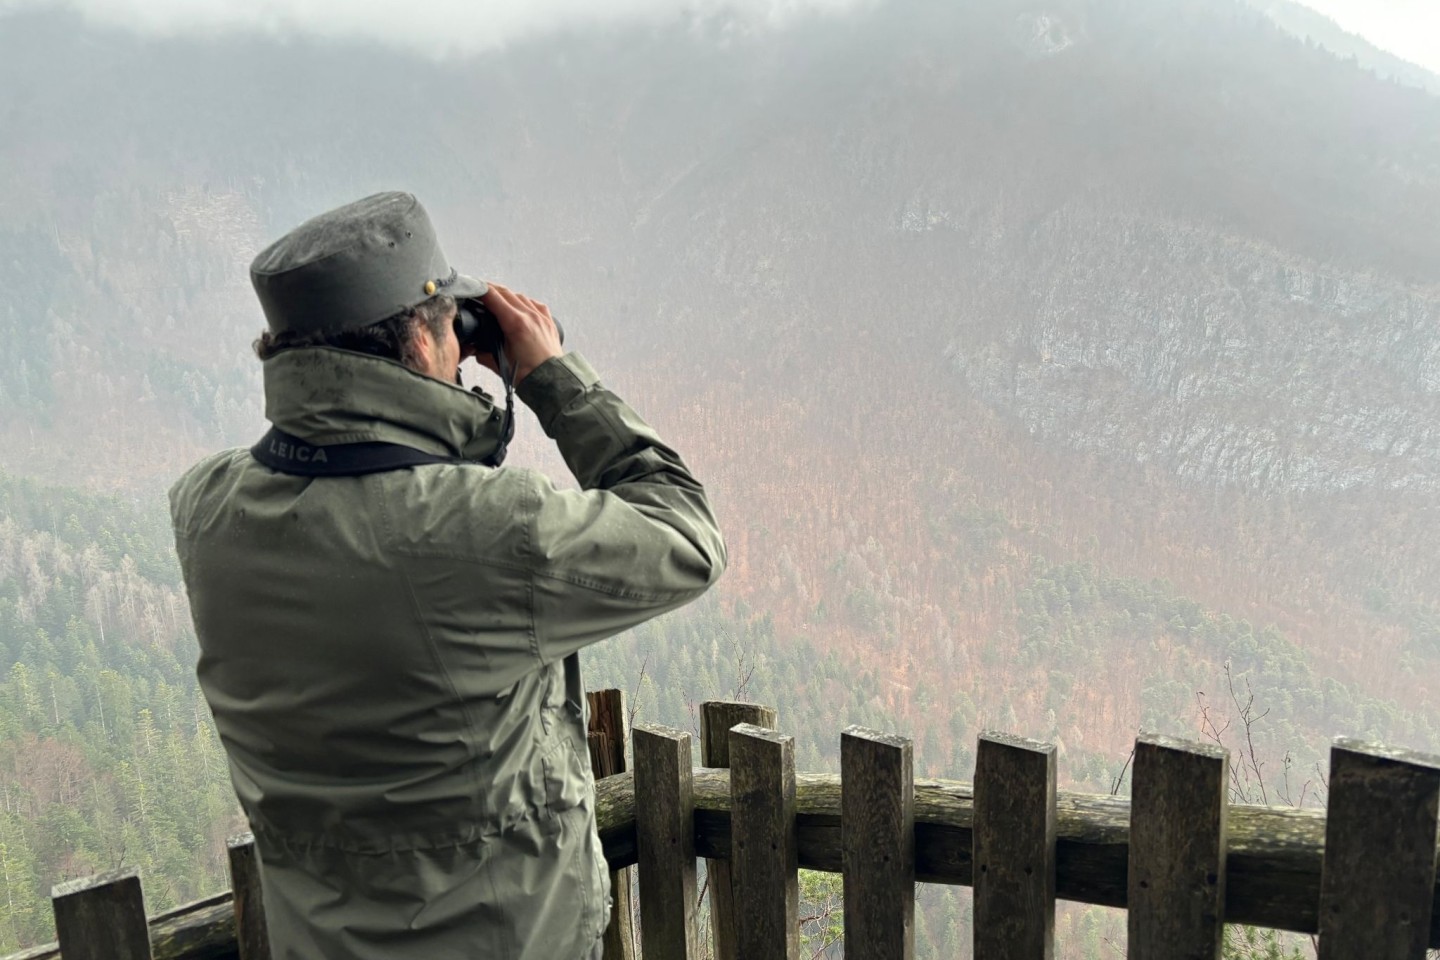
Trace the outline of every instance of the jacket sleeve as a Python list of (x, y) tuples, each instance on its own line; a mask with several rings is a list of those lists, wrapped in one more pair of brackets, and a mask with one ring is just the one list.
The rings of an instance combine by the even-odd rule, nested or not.
[(527, 504), (531, 517), (528, 550), (532, 567), (534, 627), (541, 658), (547, 664), (695, 599), (717, 580), (726, 563), (726, 550), (705, 490), (679, 457), (634, 410), (599, 383), (597, 375), (583, 358), (574, 353), (550, 360), (533, 370), (516, 391), (557, 445), (582, 490), (559, 490), (540, 473), (527, 471)]

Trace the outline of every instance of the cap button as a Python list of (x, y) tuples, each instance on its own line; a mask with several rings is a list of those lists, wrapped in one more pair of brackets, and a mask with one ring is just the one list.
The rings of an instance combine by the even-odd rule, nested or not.
[(424, 287), (424, 291), (427, 296), (431, 296), (435, 294), (437, 287), (435, 281), (431, 280), (425, 283)]

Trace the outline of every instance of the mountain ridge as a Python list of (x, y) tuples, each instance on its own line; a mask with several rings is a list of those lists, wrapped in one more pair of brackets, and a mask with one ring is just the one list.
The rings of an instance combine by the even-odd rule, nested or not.
[[(1063, 745), (1062, 775), (1108, 788), (1139, 726), (1194, 735), (1196, 695), (1233, 675), (1273, 710), (1260, 742), (1268, 762), (1320, 759), (1334, 729), (1429, 750), (1440, 746), (1440, 554), (1440, 111), (1435, 100), (1296, 40), (1239, 0), (986, 0), (972, 4), (890, 0), (857, 15), (748, 34), (715, 22), (535, 40), (492, 55), (436, 63), (381, 46), (237, 38), (148, 41), (41, 12), (0, 20), (0, 470), (33, 478), (0, 485), (46, 507), (0, 523), (0, 645), (25, 668), (0, 685), (0, 750), (44, 822), (0, 818), (0, 844), (66, 871), (95, 863), (108, 849), (67, 850), (66, 780), (23, 770), (36, 757), (75, 761), (98, 729), (106, 762), (91, 771), (109, 822), (145, 838), (147, 862), (224, 868), (192, 833), (224, 834), (227, 792), (217, 768), (192, 788), (215, 814), (198, 832), (143, 821), (125, 765), (153, 777), (176, 765), (109, 731), (143, 725), (147, 688), (114, 667), (164, 649), (166, 750), (216, 757), (183, 663), (194, 645), (173, 573), (135, 577), (125, 555), (163, 550), (165, 485), (204, 452), (251, 442), (264, 428), (249, 257), (301, 218), (379, 188), (411, 188), (426, 201), (455, 264), (543, 297), (566, 323), (570, 343), (681, 452), (714, 496), (730, 548), (731, 567), (705, 608), (587, 651), (587, 678), (638, 691), (646, 717), (681, 726), (699, 698), (734, 695), (747, 660), (812, 770), (828, 760), (833, 732), (852, 721), (914, 735), (917, 771), (965, 777), (976, 728), (1000, 727)], [(138, 506), (135, 547), (88, 518), (111, 504), (60, 489), (121, 489)], [(565, 473), (532, 417), (524, 413), (510, 462)], [(50, 877), (32, 877), (33, 921)]]
[(1346, 30), (1331, 18), (1295, 0), (1251, 0), (1253, 5), (1268, 16), (1280, 27), (1295, 36), (1312, 41), (1342, 58), (1352, 57), (1360, 64), (1381, 77), (1423, 89), (1440, 96), (1440, 74), (1382, 48), (1363, 37)]

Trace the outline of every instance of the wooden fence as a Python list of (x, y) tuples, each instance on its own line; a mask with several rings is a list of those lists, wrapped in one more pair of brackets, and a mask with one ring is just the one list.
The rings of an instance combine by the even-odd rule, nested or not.
[[(708, 861), (713, 947), (717, 960), (791, 960), (797, 956), (797, 868), (837, 872), (844, 876), (844, 950), (850, 960), (913, 958), (915, 882), (973, 885), (975, 955), (987, 958), (1050, 958), (1056, 899), (1127, 908), (1129, 958), (1217, 958), (1227, 921), (1318, 934), (1320, 959), (1423, 960), (1427, 946), (1440, 946), (1440, 886), (1436, 877), (1440, 760), (1341, 738), (1331, 750), (1327, 812), (1228, 804), (1226, 751), (1213, 745), (1145, 735), (1136, 742), (1131, 799), (1057, 792), (1054, 747), (993, 732), (979, 736), (975, 784), (913, 778), (910, 740), (852, 726), (841, 734), (841, 775), (796, 774), (793, 738), (775, 731), (775, 711), (751, 704), (706, 703), (702, 710), (702, 767), (693, 767), (690, 733), (644, 724), (633, 733), (633, 772), (625, 769), (624, 700), (617, 690), (592, 694), (591, 753), (597, 776), (597, 820), (607, 859), (615, 872), (639, 865), (640, 949), (647, 960), (691, 960), (697, 956), (697, 857)], [(53, 900), (58, 942), (9, 960), (269, 959), (253, 847), (242, 837), (229, 848), (234, 891), (147, 920), (139, 878), (131, 870), (57, 886)], [(607, 937), (606, 960), (633, 960), (637, 947), (630, 922), (628, 877), (616, 872), (617, 908)]]

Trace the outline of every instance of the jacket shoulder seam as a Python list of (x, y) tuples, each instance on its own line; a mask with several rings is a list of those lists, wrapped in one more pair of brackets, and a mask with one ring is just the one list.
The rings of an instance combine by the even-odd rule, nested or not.
[(534, 575), (539, 577), (576, 586), (619, 598), (662, 603), (696, 594), (696, 590), (690, 589), (662, 592), (649, 592), (615, 587), (596, 581), (572, 575), (535, 571)]

